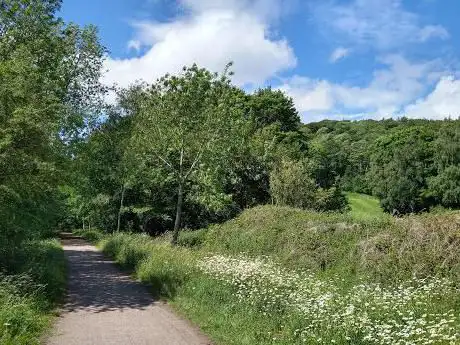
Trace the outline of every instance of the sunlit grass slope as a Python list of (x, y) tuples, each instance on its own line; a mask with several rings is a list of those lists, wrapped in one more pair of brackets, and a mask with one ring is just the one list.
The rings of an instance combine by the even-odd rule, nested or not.
[(379, 200), (375, 197), (363, 194), (347, 192), (349, 193), (346, 193), (350, 208), (350, 214), (357, 219), (366, 219), (384, 217), (388, 216), (383, 210), (380, 206)]

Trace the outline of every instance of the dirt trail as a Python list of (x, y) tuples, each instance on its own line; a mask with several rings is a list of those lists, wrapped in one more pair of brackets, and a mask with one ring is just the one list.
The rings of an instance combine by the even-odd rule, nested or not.
[(127, 274), (123, 273), (108, 259), (85, 241), (67, 236), (63, 240), (64, 250), (69, 264), (69, 280), (67, 301), (51, 335), (47, 341), (48, 345), (167, 345), (199, 345), (212, 344), (200, 332), (186, 321), (179, 318), (165, 305), (160, 302), (155, 302), (145, 287), (131, 279)]

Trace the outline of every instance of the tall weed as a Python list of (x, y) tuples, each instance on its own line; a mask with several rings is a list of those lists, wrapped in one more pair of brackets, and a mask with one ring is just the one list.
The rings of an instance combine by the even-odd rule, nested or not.
[(20, 250), (15, 252), (14, 259), (14, 266), (10, 267), (8, 274), (0, 274), (0, 345), (26, 345), (39, 344), (39, 338), (46, 329), (50, 321), (50, 315), (55, 304), (62, 296), (65, 288), (66, 278), (65, 260), (60, 244), (54, 240), (34, 241), (25, 243)]

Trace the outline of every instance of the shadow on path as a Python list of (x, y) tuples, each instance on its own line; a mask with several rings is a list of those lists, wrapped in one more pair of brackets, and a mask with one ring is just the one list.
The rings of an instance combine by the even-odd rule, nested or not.
[(76, 238), (63, 240), (65, 254), (69, 264), (69, 275), (68, 296), (64, 307), (64, 311), (73, 311), (81, 309), (93, 312), (101, 312), (111, 310), (122, 310), (126, 308), (135, 309), (142, 309), (152, 304), (154, 301), (145, 287), (131, 279), (127, 274), (122, 272), (115, 266), (113, 261), (107, 258), (101, 253), (96, 251), (83, 240)]
[(46, 342), (50, 345), (145, 345), (155, 344), (160, 345), (209, 345), (210, 341), (188, 322), (178, 317), (163, 303), (155, 302), (145, 286), (131, 279), (129, 275), (121, 271), (113, 262), (82, 239), (68, 234), (63, 234), (62, 239), (65, 254), (68, 261), (68, 292), (66, 302), (56, 323), (53, 333)]

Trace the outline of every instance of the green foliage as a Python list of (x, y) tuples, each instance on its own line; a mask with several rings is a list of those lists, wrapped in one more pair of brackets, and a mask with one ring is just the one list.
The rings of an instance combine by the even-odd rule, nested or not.
[[(244, 140), (242, 133), (244, 121), (240, 109), (233, 104), (234, 98), (226, 73), (220, 77), (194, 65), (190, 68), (184, 68), (183, 74), (178, 76), (167, 75), (145, 90), (145, 96), (140, 104), (139, 112), (135, 117), (135, 129), (131, 138), (132, 154), (137, 158), (137, 165), (141, 167), (152, 166), (175, 185), (177, 192), (177, 207), (175, 227), (176, 235), (181, 225), (181, 219), (184, 194), (194, 191), (192, 187), (200, 183), (201, 186), (214, 188), (220, 185), (209, 182), (217, 178), (225, 169), (224, 161), (233, 155)], [(208, 199), (206, 204), (212, 208), (215, 200)], [(215, 196), (220, 193), (213, 193), (209, 196)], [(203, 200), (203, 192), (199, 199)]]
[(452, 165), (445, 168), (437, 175), (428, 180), (429, 189), (433, 196), (438, 200), (440, 204), (446, 207), (456, 208), (460, 208), (460, 165)]
[(96, 31), (93, 27), (81, 28), (73, 24), (66, 25), (56, 14), (62, 2), (55, 0), (36, 1), (8, 0), (2, 2), (0, 10), (0, 191), (0, 267), (4, 268), (3, 263), (24, 239), (38, 238), (56, 226), (64, 214), (64, 197), (57, 188), (65, 176), (64, 172), (68, 161), (66, 154), (71, 153), (87, 128), (85, 123), (92, 123), (104, 89), (99, 84), (104, 50), (97, 41)]
[(438, 205), (457, 208), (458, 191), (455, 172), (460, 162), (460, 120), (433, 121), (425, 120), (411, 120), (403, 118), (399, 120), (386, 120), (378, 121), (368, 120), (352, 122), (348, 121), (323, 121), (305, 125), (302, 130), (309, 139), (308, 158), (310, 162), (310, 168), (319, 184), (324, 187), (335, 183), (339, 184), (343, 190), (367, 194), (372, 194), (380, 199), (382, 206), (386, 212), (397, 214), (416, 212)]
[(86, 240), (92, 243), (96, 243), (100, 241), (105, 235), (103, 232), (97, 229), (90, 229), (92, 230), (87, 229), (83, 230), (84, 229), (73, 230), (73, 234), (77, 236), (80, 236)]
[(279, 167), (275, 168), (270, 177), (270, 184), (271, 194), (276, 204), (286, 206), (323, 211), (332, 210), (342, 210), (346, 207), (347, 201), (338, 188), (334, 187), (328, 189), (318, 188), (314, 179), (310, 176), (310, 171), (304, 163), (300, 162), (283, 161)]
[(178, 243), (181, 247), (197, 248), (201, 247), (205, 242), (208, 229), (206, 228), (203, 229), (191, 231), (186, 231), (182, 232), (179, 238)]
[(256, 90), (258, 91), (249, 96), (248, 106), (249, 110), (249, 115), (257, 128), (261, 128), (275, 124), (279, 126), (280, 130), (284, 132), (295, 131), (300, 127), (300, 118), (296, 109), (295, 108), (293, 100), (280, 91), (279, 90), (275, 91), (270, 88)]
[(15, 264), (8, 275), (0, 274), (0, 345), (40, 344), (39, 338), (50, 324), (52, 308), (63, 296), (66, 284), (66, 271), (64, 255), (62, 249), (57, 241), (33, 241), (25, 244), (20, 251), (16, 253)]
[(270, 177), (270, 186), (271, 194), (276, 204), (301, 208), (306, 209), (314, 209), (316, 199), (315, 197), (316, 185), (314, 180), (310, 176), (309, 172), (301, 162), (297, 162), (283, 161), (280, 166), (273, 171)]
[(424, 194), (427, 187), (426, 176), (431, 175), (432, 165), (432, 145), (434, 134), (432, 131), (421, 127), (414, 127), (407, 129), (403, 129), (391, 135), (379, 138), (376, 143), (371, 158), (371, 164), (369, 172), (369, 179), (373, 181), (373, 191), (375, 195), (381, 199), (382, 207), (388, 212), (395, 212), (403, 213), (416, 212), (421, 210), (429, 205), (429, 201), (425, 199)]

